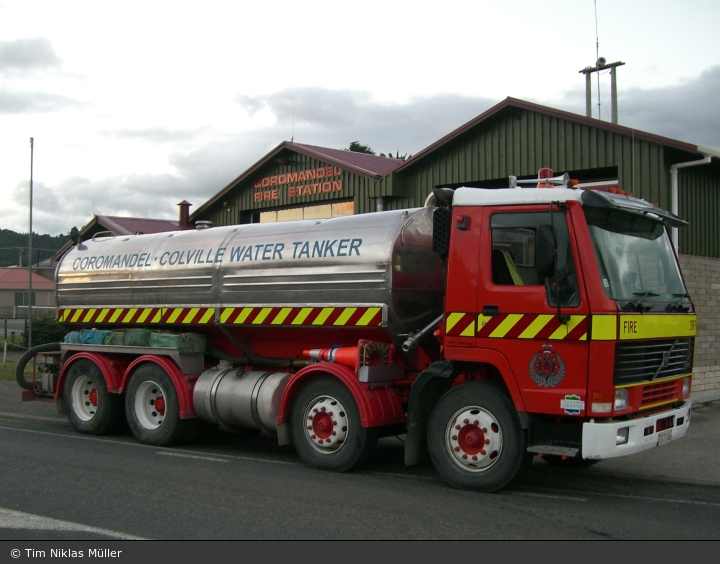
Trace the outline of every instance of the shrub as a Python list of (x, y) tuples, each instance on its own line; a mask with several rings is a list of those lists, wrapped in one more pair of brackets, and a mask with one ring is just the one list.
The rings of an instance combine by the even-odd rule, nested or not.
[[(32, 318), (32, 345), (37, 346), (43, 344), (61, 342), (67, 332), (56, 319), (54, 315), (44, 315), (44, 316)], [(27, 331), (22, 331), (22, 338), (23, 346), (28, 347), (28, 338)]]

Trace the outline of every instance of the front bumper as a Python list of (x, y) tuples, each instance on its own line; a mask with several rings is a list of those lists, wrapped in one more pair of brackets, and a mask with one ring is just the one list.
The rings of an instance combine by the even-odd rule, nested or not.
[[(619, 457), (637, 453), (683, 437), (687, 431), (690, 421), (690, 401), (684, 401), (681, 406), (675, 409), (628, 421), (587, 422), (583, 424), (582, 443), (582, 459), (602, 459)], [(618, 431), (626, 427), (628, 428), (628, 441), (622, 444), (617, 444)], [(668, 428), (666, 418), (671, 418), (671, 424)], [(659, 420), (663, 421), (658, 425)]]

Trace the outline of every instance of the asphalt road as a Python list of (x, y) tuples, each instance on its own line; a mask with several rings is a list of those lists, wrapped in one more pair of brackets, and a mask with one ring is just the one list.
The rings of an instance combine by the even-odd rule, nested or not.
[(237, 435), (211, 430), (195, 445), (170, 449), (139, 445), (129, 433), (99, 438), (77, 434), (64, 418), (56, 418), (52, 404), (36, 402), (20, 403), (20, 390), (13, 381), (0, 384), (0, 540), (35, 541), (39, 540), (198, 539), (719, 539), (720, 531), (720, 404), (707, 404), (693, 411), (691, 427), (684, 439), (630, 458), (604, 461), (588, 469), (559, 469), (537, 460), (516, 486), (495, 495), (455, 490), (442, 483), (432, 466), (404, 467), (402, 443), (396, 437), (382, 440), (375, 455), (363, 469), (342, 475), (305, 468), (293, 450), (251, 432)]

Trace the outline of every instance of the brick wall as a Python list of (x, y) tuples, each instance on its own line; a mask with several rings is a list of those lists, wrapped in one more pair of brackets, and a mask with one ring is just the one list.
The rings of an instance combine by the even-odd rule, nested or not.
[(695, 346), (692, 395), (693, 401), (720, 400), (720, 259), (687, 255), (680, 255), (679, 260), (688, 290), (696, 309), (698, 319)]

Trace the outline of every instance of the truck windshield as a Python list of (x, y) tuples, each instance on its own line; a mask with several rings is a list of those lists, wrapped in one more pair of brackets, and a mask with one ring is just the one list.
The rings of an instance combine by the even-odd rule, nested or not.
[(584, 209), (592, 238), (596, 258), (601, 274), (603, 288), (609, 297), (616, 300), (621, 311), (688, 311), (692, 308), (667, 234), (663, 223), (639, 214), (609, 209), (586, 207)]

